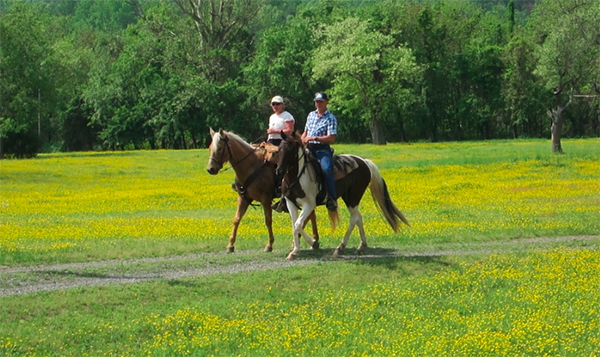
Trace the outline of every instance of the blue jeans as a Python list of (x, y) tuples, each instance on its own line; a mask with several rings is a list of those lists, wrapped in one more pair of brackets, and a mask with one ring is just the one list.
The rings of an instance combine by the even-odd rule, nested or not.
[(328, 146), (327, 148), (314, 150), (313, 153), (319, 162), (325, 177), (325, 184), (329, 197), (335, 200), (337, 199), (335, 181), (333, 173), (333, 161), (331, 149)]

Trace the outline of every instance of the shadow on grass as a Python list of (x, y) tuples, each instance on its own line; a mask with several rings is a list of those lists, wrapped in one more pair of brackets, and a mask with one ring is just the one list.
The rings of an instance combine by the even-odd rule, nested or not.
[(202, 284), (189, 280), (177, 279), (170, 279), (165, 282), (170, 286), (175, 287), (193, 288), (197, 288), (201, 286)]
[(316, 259), (326, 261), (344, 261), (358, 265), (365, 264), (373, 266), (381, 266), (392, 270), (396, 270), (403, 263), (433, 264), (445, 267), (453, 265), (445, 260), (442, 255), (404, 255), (396, 249), (379, 247), (367, 248), (365, 252), (361, 255), (354, 254), (357, 247), (347, 247), (343, 255), (335, 257), (332, 255), (336, 248), (325, 248), (317, 250), (309, 250), (301, 252), (301, 259)]
[(91, 272), (80, 272), (64, 270), (65, 271), (45, 271), (44, 274), (60, 277), (69, 277), (91, 279), (123, 280), (142, 280), (157, 279), (162, 277), (158, 274), (138, 275), (130, 275), (108, 274), (99, 273)]

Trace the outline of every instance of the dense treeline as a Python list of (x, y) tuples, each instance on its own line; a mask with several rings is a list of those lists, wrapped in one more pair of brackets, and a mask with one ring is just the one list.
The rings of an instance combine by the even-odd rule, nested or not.
[(283, 95), (301, 130), (312, 105), (313, 92), (324, 90), (330, 95), (330, 108), (340, 120), (338, 141), (383, 144), (387, 141), (457, 140), (553, 136), (553, 149), (561, 152), (560, 137), (599, 136), (600, 130), (600, 10), (595, 0), (475, 0), (432, 1), (262, 0), (146, 1), (42, 0), (38, 1), (11, 1), (0, 3), (0, 155), (31, 156), (40, 151), (59, 151), (182, 148), (207, 146), (208, 127), (221, 127), (237, 132), (251, 140), (264, 138), (271, 96)]

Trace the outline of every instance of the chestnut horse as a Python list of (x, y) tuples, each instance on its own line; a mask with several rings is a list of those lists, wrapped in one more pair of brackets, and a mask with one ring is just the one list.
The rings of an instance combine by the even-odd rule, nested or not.
[[(265, 221), (268, 231), (269, 239), (264, 251), (271, 252), (273, 248), (274, 237), (272, 227), (272, 201), (275, 197), (276, 181), (274, 171), (274, 165), (265, 160), (265, 150), (259, 146), (252, 146), (237, 135), (233, 133), (221, 130), (214, 132), (211, 127), (210, 131), (212, 142), (209, 148), (210, 156), (206, 169), (212, 175), (216, 175), (222, 168), (225, 163), (229, 162), (236, 174), (236, 189), (239, 195), (237, 201), (237, 210), (233, 222), (233, 228), (227, 248), (228, 252), (234, 252), (238, 227), (249, 205), (254, 201), (260, 202), (264, 211)], [(318, 249), (319, 239), (314, 211), (310, 218), (314, 237), (313, 249)]]
[[(276, 171), (284, 174), (282, 188), (292, 220), (294, 241), (293, 249), (286, 259), (295, 259), (300, 251), (299, 244), (300, 235), (304, 236), (309, 245), (313, 244), (311, 238), (302, 229), (309, 212), (314, 212), (315, 206), (324, 204), (325, 198), (325, 191), (320, 166), (312, 156), (308, 155), (299, 135), (295, 133), (286, 136), (282, 133), (283, 140), (279, 147), (279, 156)], [(334, 256), (342, 253), (355, 226), (359, 228), (361, 243), (355, 254), (361, 254), (367, 246), (362, 216), (358, 208), (360, 202), (368, 186), (374, 201), (388, 223), (394, 231), (398, 231), (398, 218), (410, 227), (409, 222), (392, 201), (386, 184), (377, 166), (370, 160), (352, 155), (334, 155), (334, 172), (337, 194), (345, 203), (350, 213), (350, 219), (348, 229), (341, 243), (334, 252)], [(328, 211), (334, 229), (338, 219), (337, 211)], [(298, 209), (302, 210), (298, 216)]]

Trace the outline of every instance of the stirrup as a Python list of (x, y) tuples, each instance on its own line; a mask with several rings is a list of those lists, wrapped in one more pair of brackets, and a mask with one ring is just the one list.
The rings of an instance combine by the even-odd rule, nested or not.
[(337, 209), (337, 203), (335, 200), (331, 198), (327, 198), (326, 206), (329, 211), (336, 211)]
[(281, 200), (273, 205), (272, 206), (271, 208), (275, 211), (280, 213), (284, 212), (289, 213), (286, 202), (284, 199), (281, 199)]

